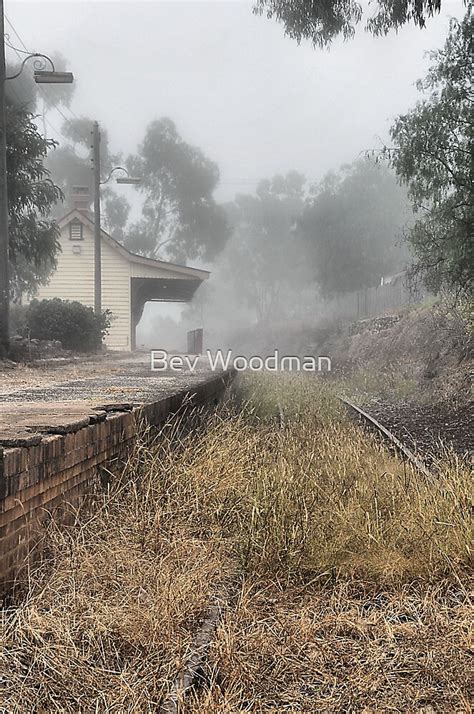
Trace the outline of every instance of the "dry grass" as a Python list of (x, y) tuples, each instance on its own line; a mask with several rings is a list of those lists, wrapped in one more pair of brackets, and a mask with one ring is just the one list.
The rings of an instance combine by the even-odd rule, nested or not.
[[(347, 421), (326, 381), (260, 378), (241, 386), (247, 402), (239, 412), (224, 408), (193, 433), (165, 436), (153, 448), (139, 448), (128, 466), (121, 486), (82, 527), (50, 533), (55, 566), (36, 571), (26, 602), (3, 617), (4, 653), (0, 668), (6, 682), (4, 707), (10, 712), (37, 711), (155, 711), (170, 688), (212, 594), (239, 573), (244, 581), (236, 607), (227, 613), (213, 642), (208, 683), (183, 712), (296, 711), (421, 711), (429, 705), (436, 711), (467, 711), (466, 670), (472, 496), (469, 475), (456, 463), (433, 484), (428, 484)], [(285, 411), (285, 429), (278, 427), (278, 404)]]
[(238, 606), (223, 620), (212, 645), (209, 667), (209, 684), (190, 704), (187, 712), (197, 714), (232, 712), (421, 712), (469, 712), (469, 633), (470, 615), (465, 596), (456, 586), (445, 582), (424, 588), (409, 586), (382, 590), (357, 581), (346, 581), (302, 588), (285, 588), (258, 581), (244, 587)]
[(172, 438), (165, 437), (157, 450), (139, 448), (125, 470), (123, 482), (89, 518), (82, 517), (80, 525), (60, 530), (50, 527), (49, 538), (50, 562), (33, 572), (27, 597), (18, 607), (3, 614), (1, 676), (5, 683), (2, 705), (7, 712), (154, 711), (167, 693), (169, 684), (181, 664), (212, 593), (228, 576), (219, 542), (207, 537), (200, 537), (193, 519), (195, 513), (183, 503), (172, 503), (167, 488), (173, 478)]

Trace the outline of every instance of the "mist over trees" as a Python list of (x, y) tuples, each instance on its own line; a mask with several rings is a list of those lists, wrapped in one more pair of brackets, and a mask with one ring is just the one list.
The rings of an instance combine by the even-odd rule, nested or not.
[(474, 66), (472, 41), (474, 26), (471, 8), (462, 21), (452, 20), (449, 34), (444, 49), (431, 53), (433, 64), (425, 79), (418, 83), (419, 89), (429, 94), (428, 98), (421, 101), (408, 113), (397, 117), (390, 131), (394, 146), (385, 150), (398, 176), (407, 186), (417, 219), (407, 236), (415, 254), (414, 273), (421, 276), (435, 292), (443, 287), (465, 290), (472, 289), (474, 265), (473, 234), (473, 205), (472, 176), (474, 152), (473, 87)]
[(233, 236), (229, 247), (228, 258), (232, 265), (232, 278), (239, 295), (256, 314), (259, 321), (264, 321), (281, 312), (287, 290), (301, 284), (302, 275), (305, 271), (305, 261), (300, 238), (296, 231), (297, 221), (303, 209), (306, 177), (292, 170), (285, 175), (278, 175), (260, 182), (254, 195), (237, 195), (234, 202), (226, 206), (228, 218), (233, 230)]
[[(304, 176), (293, 170), (262, 180), (253, 194), (239, 194), (223, 207), (214, 199), (220, 177), (219, 166), (199, 148), (183, 138), (173, 120), (165, 116), (150, 122), (136, 153), (125, 161), (130, 174), (141, 177), (142, 217), (130, 225), (130, 203), (109, 185), (101, 187), (104, 228), (135, 253), (184, 263), (199, 259), (213, 266), (213, 285), (201, 289), (199, 311), (203, 314), (211, 303), (230, 302), (249, 318), (264, 324), (280, 316), (300, 314), (313, 306), (315, 299), (326, 299), (378, 284), (382, 275), (397, 273), (410, 265), (435, 292), (442, 287), (467, 289), (472, 283), (472, 127), (472, 12), (469, 8), (463, 22), (453, 20), (444, 49), (431, 53), (433, 65), (418, 87), (426, 95), (411, 111), (397, 117), (390, 131), (392, 145), (384, 148), (378, 161), (360, 160), (326, 174), (319, 183), (309, 186)], [(16, 80), (8, 82), (8, 155), (11, 255), (15, 294), (29, 291), (49, 276), (58, 247), (54, 220), (71, 208), (72, 186), (88, 186), (92, 205), (93, 179), (90, 151), (93, 118), (72, 117), (61, 126), (63, 144), (48, 139), (50, 109), (55, 106), (68, 107), (73, 97), (73, 85), (45, 89), (34, 84), (31, 71), (26, 71)], [(283, 22), (287, 33), (296, 40), (309, 39), (317, 46), (329, 45), (336, 36), (351, 37), (362, 16), (360, 6), (351, 0), (325, 0), (321, 3), (287, 2), (259, 0), (255, 10)], [(439, 0), (395, 2), (379, 0), (366, 29), (377, 35), (408, 22), (423, 26), (427, 17), (440, 10)], [(106, 127), (101, 126), (101, 180), (106, 181), (112, 168), (125, 163), (122, 156), (111, 150)], [(61, 55), (52, 54), (58, 70), (68, 64)], [(20, 67), (12, 65), (7, 73), (12, 74)]]
[(213, 195), (219, 180), (219, 170), (217, 164), (212, 161), (198, 148), (186, 142), (179, 134), (176, 126), (170, 118), (162, 118), (151, 123), (136, 156), (130, 157), (128, 165), (132, 174), (143, 179), (139, 189), (145, 196), (142, 212), (143, 218), (131, 226), (125, 240), (127, 246), (134, 251), (153, 258), (168, 256), (180, 262), (200, 257), (205, 260), (212, 260), (222, 249), (228, 237), (229, 232), (224, 211), (214, 200)]
[(226, 255), (231, 264), (234, 283), (240, 296), (254, 311), (259, 321), (266, 321), (285, 312), (290, 297), (311, 286), (326, 298), (379, 284), (382, 275), (397, 272), (404, 268), (409, 257), (403, 238), (403, 231), (412, 214), (405, 190), (399, 185), (393, 172), (386, 166), (364, 158), (326, 175), (318, 185), (308, 187), (304, 176), (294, 171), (260, 182), (254, 195), (237, 195), (235, 201), (226, 207), (233, 233)]
[[(74, 186), (83, 186), (89, 189), (90, 202), (92, 206), (94, 191), (94, 176), (90, 153), (92, 138), (93, 119), (86, 117), (77, 117), (63, 123), (62, 132), (66, 142), (48, 155), (47, 165), (54, 179), (62, 189), (65, 197), (63, 205), (57, 207), (56, 218), (72, 208), (72, 191)], [(120, 240), (124, 238), (127, 221), (131, 207), (126, 198), (117, 194), (110, 185), (106, 185), (101, 188), (101, 197), (103, 204), (104, 226), (116, 239)], [(107, 128), (101, 126), (101, 182), (106, 180), (112, 168), (122, 163), (122, 155), (110, 151)]]
[[(199, 149), (181, 139), (173, 120), (164, 118), (151, 123), (136, 156), (129, 157), (130, 172), (141, 177), (144, 200), (141, 220), (129, 226), (130, 203), (106, 183), (112, 168), (125, 163), (122, 156), (111, 151), (106, 127), (101, 126), (101, 176), (102, 224), (108, 232), (133, 251), (153, 257), (170, 258), (184, 263), (198, 257), (210, 262), (221, 251), (230, 234), (224, 211), (212, 197), (219, 180), (219, 168)], [(9, 106), (18, 108), (13, 142), (32, 141), (41, 157), (42, 176), (51, 190), (39, 197), (39, 188), (30, 188), (37, 193), (37, 208), (43, 220), (38, 224), (36, 238), (32, 232), (31, 212), (28, 233), (25, 215), (23, 215), (23, 228), (19, 229), (19, 212), (12, 228), (12, 252), (16, 268), (12, 271), (17, 293), (30, 292), (38, 283), (46, 281), (55, 264), (54, 257), (58, 249), (57, 234), (53, 219), (57, 219), (73, 207), (72, 198), (73, 186), (88, 187), (91, 209), (94, 192), (94, 177), (91, 155), (93, 118), (72, 116), (61, 125), (62, 142), (48, 140), (48, 111), (52, 106), (66, 107), (70, 104), (74, 85), (65, 85), (46, 89), (35, 84), (30, 68), (26, 68), (19, 77), (6, 84)], [(11, 199), (17, 194), (16, 188), (25, 178), (25, 174), (17, 164)], [(58, 70), (68, 64), (62, 56), (53, 53), (52, 57)], [(8, 75), (14, 75), (20, 68), (19, 62), (9, 66)], [(42, 128), (42, 134), (36, 129), (38, 123)], [(25, 153), (25, 162), (32, 156)]]
[(387, 167), (372, 160), (362, 159), (348, 166), (342, 167), (340, 171), (327, 174), (319, 184), (311, 188), (311, 194), (307, 199), (299, 223), (304, 242), (305, 254), (312, 267), (313, 276), (323, 296), (330, 297), (378, 284), (382, 275), (398, 272), (404, 268), (409, 256), (403, 244), (403, 229), (411, 214), (405, 190), (398, 184), (394, 174)]
[[(128, 223), (131, 206), (127, 199), (115, 192), (110, 184), (101, 187), (104, 228), (116, 239), (132, 251), (152, 258), (169, 258), (182, 262), (199, 257), (208, 261), (212, 260), (224, 246), (229, 234), (224, 211), (212, 197), (219, 180), (219, 168), (199, 149), (182, 140), (172, 119), (162, 118), (153, 122), (149, 127), (137, 154), (124, 161), (122, 155), (111, 152), (106, 127), (101, 126), (101, 181), (106, 182), (113, 167), (126, 164), (131, 174), (142, 179), (139, 189), (144, 197), (141, 219), (132, 224)], [(66, 195), (66, 206), (71, 207), (70, 198), (73, 186), (88, 186), (91, 200), (94, 192), (90, 148), (93, 119), (82, 117), (64, 123), (63, 134), (69, 143), (56, 149), (48, 158), (48, 167)]]
[(283, 320), (310, 319), (327, 300), (347, 292), (380, 284), (381, 276), (402, 270), (409, 259), (409, 253), (403, 241), (403, 230), (412, 217), (411, 207), (404, 188), (399, 185), (392, 170), (374, 160), (362, 159), (325, 176), (319, 184), (310, 187), (303, 175), (295, 171), (260, 181), (254, 194), (237, 194), (234, 200), (225, 207), (232, 234), (224, 250), (212, 268), (213, 281), (202, 287), (192, 305), (183, 312), (183, 324), (189, 329), (196, 324), (204, 325), (210, 340), (216, 331), (222, 335), (227, 334), (230, 323), (235, 330), (255, 323), (267, 326)]
[[(473, 101), (472, 80), (474, 72), (472, 39), (473, 33), (472, 4), (466, 2), (467, 12), (462, 22), (452, 19), (445, 48), (431, 53), (433, 64), (425, 79), (418, 82), (418, 88), (429, 97), (420, 101), (412, 111), (398, 117), (390, 130), (393, 147), (386, 147), (382, 153), (390, 162), (400, 182), (405, 183), (416, 217), (406, 234), (415, 258), (410, 274), (423, 279), (426, 285), (435, 291), (443, 287), (458, 290), (472, 290), (474, 256), (472, 234), (472, 214)], [(338, 210), (334, 194), (338, 191), (336, 178), (328, 176), (320, 186), (319, 195), (306, 210), (301, 224), (306, 238), (315, 233), (316, 275), (323, 294), (329, 295), (363, 286), (379, 272), (393, 270), (399, 261), (393, 247), (383, 256), (385, 229), (381, 224), (380, 241), (371, 240), (371, 228), (358, 221), (354, 204), (355, 230), (353, 239), (347, 244), (344, 211), (335, 219)], [(346, 39), (352, 37), (363, 16), (361, 5), (353, 0), (324, 0), (320, 2), (284, 2), (280, 0), (257, 0), (254, 12), (275, 19), (284, 25), (286, 34), (300, 42), (308, 38), (316, 48), (327, 46), (339, 35)], [(378, 36), (409, 22), (424, 28), (427, 18), (440, 11), (441, 0), (405, 0), (401, 3), (390, 0), (377, 0), (374, 13), (366, 22), (366, 30)], [(389, 222), (394, 217), (389, 211), (385, 218)], [(344, 204), (343, 190), (339, 197)], [(375, 211), (374, 229), (378, 219)]]

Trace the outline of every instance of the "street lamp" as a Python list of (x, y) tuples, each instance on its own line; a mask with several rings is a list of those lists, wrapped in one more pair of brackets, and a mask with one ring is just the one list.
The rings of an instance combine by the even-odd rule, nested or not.
[(135, 177), (131, 176), (127, 169), (121, 166), (117, 166), (112, 169), (109, 174), (105, 181), (100, 182), (100, 185), (104, 185), (109, 182), (114, 172), (121, 171), (127, 175), (120, 177), (116, 178), (116, 183), (123, 185), (139, 185), (142, 183), (142, 179), (139, 177)]
[[(27, 61), (33, 60), (35, 83), (51, 83), (60, 84), (73, 82), (73, 74), (69, 72), (56, 72), (53, 61), (45, 54), (20, 52), (27, 55), (23, 60), (18, 72), (11, 76), (6, 77), (5, 48), (4, 0), (0, 0), (0, 359), (6, 357), (9, 352), (9, 301), (10, 295), (9, 272), (8, 206), (6, 152), (7, 151), (6, 136), (5, 97), (5, 82), (19, 77)], [(46, 71), (47, 62), (49, 62), (51, 69)]]
[[(70, 72), (63, 72), (56, 71), (52, 59), (48, 56), (41, 53), (27, 53), (14, 47), (15, 51), (28, 55), (23, 60), (19, 70), (14, 74), (5, 78), (5, 80), (13, 80), (20, 76), (27, 61), (33, 58), (34, 72), (34, 79), (36, 83), (65, 84), (71, 84), (74, 80), (74, 75)], [(52, 70), (45, 70), (46, 62), (50, 63)]]
[(128, 176), (129, 177), (120, 177), (116, 179), (116, 183), (119, 184), (126, 185), (124, 184), (133, 185), (139, 185), (142, 183), (142, 179), (140, 178)]
[(66, 72), (54, 71), (38, 70), (34, 72), (34, 78), (36, 83), (63, 84), (71, 84), (74, 80), (73, 74), (70, 72)]
[(93, 159), (94, 181), (94, 311), (96, 315), (100, 316), (102, 311), (101, 278), (102, 273), (101, 264), (101, 226), (100, 203), (100, 187), (108, 182), (111, 178), (114, 172), (121, 171), (127, 174), (123, 177), (116, 178), (116, 182), (119, 184), (139, 185), (142, 179), (130, 176), (128, 170), (123, 167), (117, 166), (112, 169), (105, 181), (100, 182), (100, 134), (98, 122), (96, 121), (93, 126)]

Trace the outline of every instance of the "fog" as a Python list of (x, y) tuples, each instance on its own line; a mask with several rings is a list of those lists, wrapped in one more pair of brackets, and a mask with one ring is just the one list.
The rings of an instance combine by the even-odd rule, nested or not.
[[(380, 148), (388, 139), (388, 130), (395, 117), (412, 107), (419, 97), (414, 83), (426, 72), (429, 62), (426, 52), (443, 46), (451, 16), (463, 16), (462, 2), (444, 2), (441, 14), (430, 20), (423, 31), (411, 25), (376, 39), (360, 28), (352, 41), (335, 40), (329, 50), (314, 49), (307, 41), (299, 45), (284, 35), (284, 27), (274, 21), (252, 14), (252, 2), (54, 2), (6, 0), (7, 29), (13, 42), (21, 40), (30, 51), (62, 54), (75, 75), (75, 92), (70, 106), (48, 111), (48, 131), (64, 146), (61, 128), (65, 119), (84, 116), (96, 119), (107, 131), (111, 152), (127, 156), (136, 152), (151, 120), (170, 116), (184, 140), (199, 148), (219, 166), (220, 178), (214, 197), (218, 203), (229, 204), (237, 194), (254, 194), (259, 181), (296, 170), (306, 178), (304, 195), (328, 173), (359, 159), (367, 151)], [(256, 322), (256, 314), (229, 283), (235, 235), (216, 261), (188, 260), (191, 265), (208, 267), (213, 273), (191, 308), (186, 307), (183, 328), (203, 325), (216, 336), (220, 324), (235, 321), (235, 327)], [(139, 344), (155, 344), (154, 330), (161, 330), (163, 347), (184, 349), (184, 331), (172, 321), (179, 319), (181, 308), (153, 304), (146, 307), (140, 328)], [(318, 290), (310, 286), (295, 299), (294, 285), (285, 296), (286, 305), (295, 302), (304, 314)], [(141, 197), (128, 187), (116, 190), (132, 203), (131, 220), (140, 218)], [(205, 295), (210, 296), (203, 315)], [(290, 319), (295, 310), (287, 309)]]
[[(76, 88), (71, 109), (78, 115), (92, 116), (107, 127), (114, 151), (132, 152), (143, 137), (147, 124), (156, 117), (171, 116), (186, 139), (202, 148), (220, 166), (221, 178), (218, 199), (230, 200), (236, 191), (251, 190), (261, 178), (294, 168), (310, 178), (319, 178), (328, 170), (355, 159), (360, 152), (379, 143), (377, 137), (385, 137), (392, 118), (412, 105), (418, 96), (414, 84), (429, 64), (424, 52), (440, 47), (446, 35), (449, 16), (462, 14), (462, 2), (444, 2), (441, 15), (430, 20), (425, 31), (409, 25), (383, 38), (375, 38), (360, 29), (353, 41), (336, 40), (330, 50), (314, 50), (308, 42), (300, 46), (285, 36), (281, 24), (251, 14), (252, 2), (68, 2), (22, 2), (6, 0), (6, 13), (30, 50), (46, 52), (61, 51), (75, 75)], [(63, 118), (58, 114), (50, 120), (59, 132)]]

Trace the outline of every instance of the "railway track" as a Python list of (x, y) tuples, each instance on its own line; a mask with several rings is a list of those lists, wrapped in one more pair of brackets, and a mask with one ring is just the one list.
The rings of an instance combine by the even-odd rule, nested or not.
[[(212, 641), (216, 630), (224, 614), (236, 597), (237, 579), (236, 577), (229, 588), (216, 594), (213, 598), (211, 603), (195, 636), (187, 658), (182, 668), (178, 673), (168, 696), (160, 709), (160, 714), (179, 714), (186, 699), (193, 690), (197, 689), (202, 681), (209, 650)], [(433, 475), (421, 460), (388, 429), (376, 419), (364, 410), (347, 399), (339, 397), (342, 404), (361, 421), (380, 434), (387, 443), (391, 447), (428, 480), (433, 480)], [(278, 402), (276, 416), (276, 424), (280, 430), (284, 430), (287, 422), (283, 406)]]
[(393, 448), (417, 470), (425, 476), (428, 480), (432, 480), (434, 476), (421, 460), (388, 429), (372, 416), (361, 408), (345, 398), (340, 397), (341, 404), (344, 404), (349, 411), (354, 413), (362, 422), (367, 424), (371, 428), (380, 433), (386, 442)]
[[(380, 434), (389, 445), (418, 471), (424, 475), (427, 479), (431, 480), (435, 477), (419, 457), (396, 437), (392, 432), (366, 411), (352, 402), (342, 397), (338, 397), (342, 404), (346, 407), (348, 411), (354, 413), (358, 419)], [(281, 404), (277, 404), (277, 422), (281, 430), (285, 425), (285, 415)]]
[(160, 714), (179, 714), (183, 709), (186, 698), (205, 678), (205, 667), (208, 657), (208, 652), (217, 628), (227, 610), (233, 605), (237, 595), (238, 579), (235, 579), (213, 596), (212, 601), (205, 614), (202, 622), (195, 635), (187, 657), (181, 669), (178, 673), (168, 696), (160, 708)]

